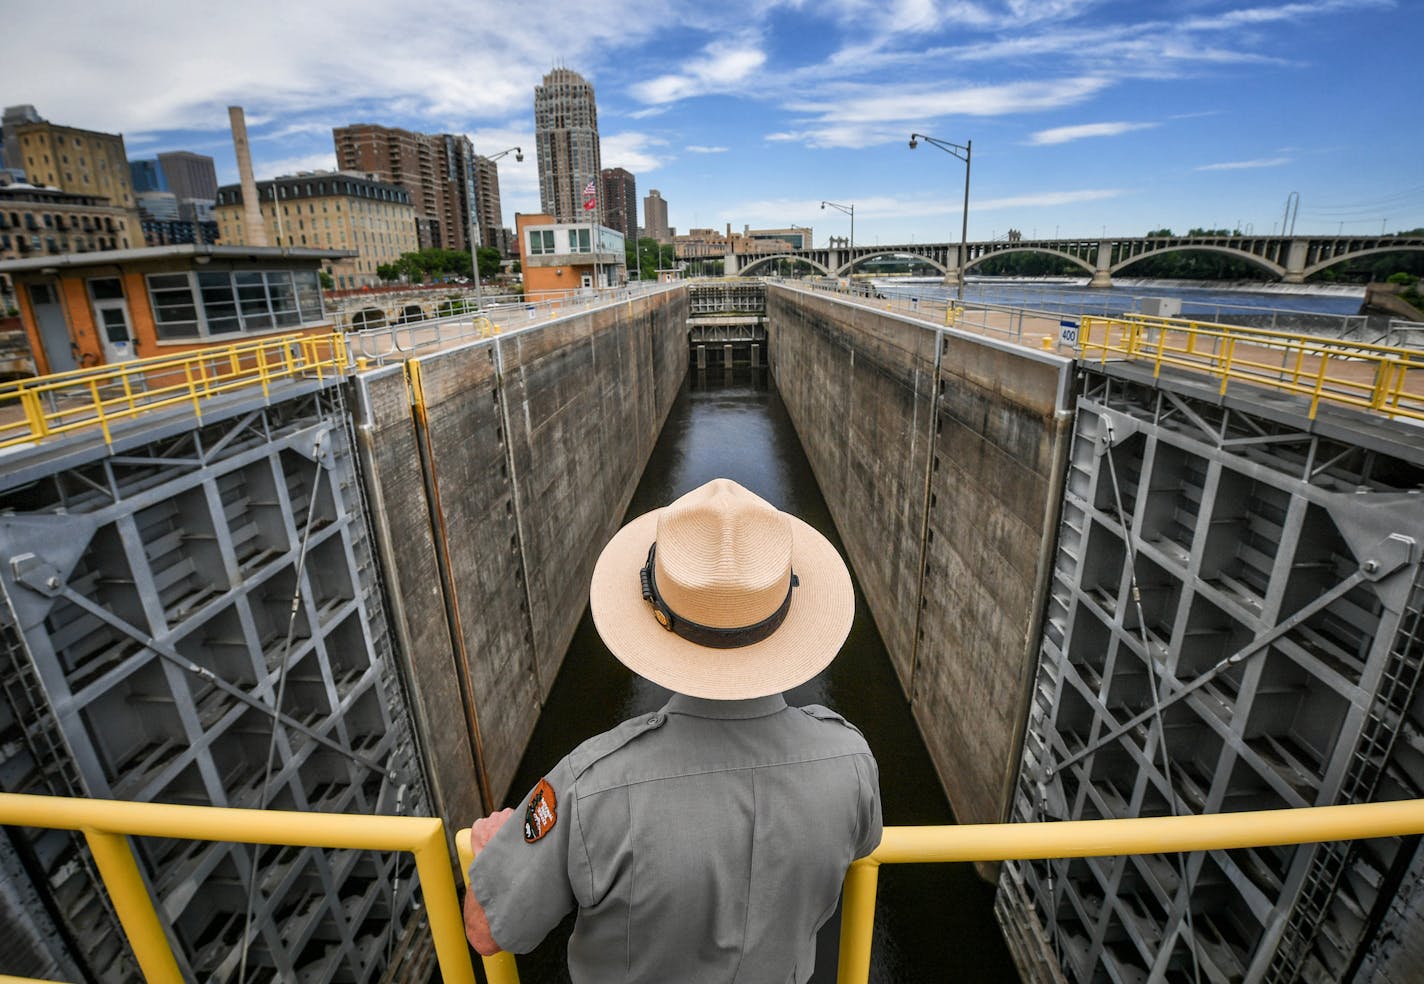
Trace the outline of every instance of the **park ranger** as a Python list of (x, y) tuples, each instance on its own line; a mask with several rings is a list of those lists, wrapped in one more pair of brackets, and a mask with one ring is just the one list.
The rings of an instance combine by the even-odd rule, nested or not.
[(573, 908), (579, 910), (567, 959), (572, 982), (807, 982), (813, 970), (816, 932), (834, 911), (847, 865), (873, 850), (882, 835), (877, 766), (860, 732), (825, 707), (788, 707), (781, 693), (810, 679), (829, 664), (846, 638), (853, 617), (853, 590), (845, 562), (823, 535), (729, 480), (718, 479), (628, 523), (606, 546), (593, 573), (590, 604), (597, 629), (613, 654), (634, 672), (675, 692), (665, 707), (587, 740), (552, 768), (516, 809), (476, 821), (471, 835), (476, 852), (465, 909), (467, 933), (478, 952), (528, 952)]

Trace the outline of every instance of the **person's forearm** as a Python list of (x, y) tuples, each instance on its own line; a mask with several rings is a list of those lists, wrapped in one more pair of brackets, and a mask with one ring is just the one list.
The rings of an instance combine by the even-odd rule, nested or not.
[(464, 909), (464, 918), (467, 938), (476, 951), (483, 956), (492, 956), (502, 949), (494, 939), (491, 932), (487, 916), (472, 887), (466, 893)]
[[(494, 940), (486, 912), (476, 897), (472, 880), (466, 894), (464, 916), (467, 938), (476, 951), (483, 956), (492, 956), (503, 948)], [(507, 808), (475, 821), (471, 829), (471, 848), (476, 857), (494, 835), (513, 814), (513, 810)]]

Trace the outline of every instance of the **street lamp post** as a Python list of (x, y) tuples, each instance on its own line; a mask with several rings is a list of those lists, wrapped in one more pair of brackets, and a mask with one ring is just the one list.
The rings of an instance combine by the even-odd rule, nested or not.
[(851, 257), (850, 264), (848, 268), (848, 275), (853, 274), (854, 226), (854, 217), (855, 207), (853, 203), (847, 205), (823, 200), (820, 204), (822, 210), (829, 206), (849, 215), (850, 222), (849, 250)]
[(963, 146), (922, 134), (912, 133), (909, 140), (910, 149), (916, 149), (920, 140), (927, 142), (963, 161), (966, 165), (962, 224), (961, 245), (958, 275), (958, 299), (963, 301), (968, 256), (967, 251), (967, 214), (969, 199), (971, 154), (972, 141), (968, 141)]
[[(473, 271), (476, 288), (476, 302), (478, 311), (482, 303), (482, 287), (479, 267), (478, 252), (481, 240), (477, 197), (478, 173), (475, 173), (475, 185), (471, 188), (470, 215), (470, 226), (471, 230), (470, 243)], [(504, 157), (511, 153), (515, 153), (517, 162), (523, 162), (522, 148), (513, 147), (485, 158), (492, 162)]]

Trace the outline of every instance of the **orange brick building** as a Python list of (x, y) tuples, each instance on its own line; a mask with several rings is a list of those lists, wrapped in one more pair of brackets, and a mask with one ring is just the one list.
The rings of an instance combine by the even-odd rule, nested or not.
[(536, 300), (541, 295), (570, 292), (582, 288), (618, 286), (627, 282), (626, 252), (623, 234), (594, 222), (576, 223), (559, 223), (549, 214), (517, 214), (516, 227), (525, 297)]
[(0, 262), (0, 272), (13, 280), (21, 318), (39, 374), (44, 375), (103, 364), (184, 352), (270, 334), (327, 332), (334, 322), (324, 311), (318, 272), (324, 262), (349, 257), (351, 252), (313, 249), (202, 245), (177, 245)]

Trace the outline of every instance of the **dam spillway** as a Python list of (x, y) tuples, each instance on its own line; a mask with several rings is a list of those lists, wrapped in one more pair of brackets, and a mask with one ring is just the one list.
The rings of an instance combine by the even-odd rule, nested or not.
[[(679, 286), (280, 396), (206, 411), (201, 428), (166, 420), (123, 432), (113, 447), (37, 456), (8, 455), (5, 488), (6, 702), (0, 709), (6, 788), (99, 795), (121, 776), (106, 754), (155, 764), (150, 793), (172, 802), (238, 802), (264, 786), (244, 764), (267, 749), (282, 666), (309, 665), (286, 682), (303, 703), (278, 709), (276, 730), (288, 744), (272, 787), (305, 808), (359, 809), (373, 801), (461, 822), (504, 798), (584, 606), (591, 563), (622, 517), (690, 361), (691, 287)], [(1172, 566), (1137, 539), (1165, 500), (1162, 488), (1127, 499), (1128, 528), (1101, 500), (1109, 460), (1128, 484), (1136, 474), (1176, 476), (1191, 508), (1234, 521), (1249, 513), (1203, 506), (1256, 480), (1259, 499), (1319, 517), (1316, 493), (1253, 476), (1309, 444), (1316, 476), (1360, 478), (1328, 513), (1344, 548), (1313, 557), (1277, 550), (1283, 576), (1275, 611), (1287, 620), (1310, 569), (1365, 561), (1336, 512), (1391, 518), (1378, 539), (1418, 537), (1419, 441), (1409, 427), (1355, 413), (1310, 420), (1299, 400), (1211, 396), (1184, 377), (1145, 378), (1130, 365), (1090, 366), (789, 285), (765, 286), (767, 359), (948, 799), (963, 822), (1025, 818), (1025, 802), (1107, 813), (1098, 784), (1164, 791), (1192, 774), (1182, 767), (1160, 777), (1131, 728), (1057, 774), (1064, 791), (1045, 798), (1033, 756), (1109, 737), (1137, 714), (1144, 682), (1131, 674), (1131, 606), (1105, 607), (1093, 585), (1121, 584), (1134, 549), (1161, 574)], [(1289, 860), (1280, 886), (1206, 855), (1178, 893), (1162, 897), (1130, 869), (1004, 867), (998, 875), (1000, 920), (1027, 979), (1134, 979), (1179, 973), (1192, 946), (1187, 911), (1246, 912), (1271, 931), (1261, 943), (1227, 932), (1195, 945), (1232, 954), (1252, 980), (1285, 980), (1318, 966), (1409, 981), (1418, 864), (1413, 843), (1398, 841), (1371, 856), (1323, 857), (1328, 877), (1307, 878), (1320, 851)], [(1255, 746), (1302, 744), (1343, 764), (1360, 748), (1390, 795), (1418, 795), (1418, 714), (1408, 676), (1420, 660), (1408, 590), (1420, 566), (1417, 546), (1387, 572), (1391, 636), (1376, 617), (1360, 638), (1390, 635), (1351, 690), (1319, 682), (1299, 654), (1259, 662), (1289, 667), (1282, 705), (1307, 709), (1269, 716), (1266, 697), (1243, 700), (1236, 745), (1208, 715), (1187, 724), (1246, 762)], [(418, 921), (399, 865), (303, 852), (263, 876), (253, 955), (269, 980), (310, 969), (365, 981), (380, 964), (378, 925), (397, 926), (391, 957), (419, 967)], [(102, 979), (125, 979), (124, 947), (73, 839), (9, 837), (5, 904), (40, 952), (72, 950)], [(222, 844), (151, 876), (190, 966), (212, 972), (241, 930), (250, 855)], [(59, 619), (49, 577), (102, 608), (111, 596), (129, 626), (142, 619), (226, 687), (175, 684), (198, 674), (150, 646), (104, 646), (76, 619)], [(1190, 564), (1181, 577), (1138, 578), (1177, 604), (1152, 631), (1171, 641), (1205, 611), (1193, 598), (1232, 612)], [(1172, 436), (1171, 419), (1212, 418), (1225, 405), (1249, 432), (1221, 431), (1250, 467), (1238, 466)], [(1122, 677), (1069, 670), (1097, 632), (1121, 653)], [(1330, 750), (1306, 729), (1329, 690), (1342, 695), (1345, 722)], [(295, 594), (303, 616), (291, 660), (282, 660), (280, 612)], [(1081, 604), (1083, 641), (1061, 653), (1064, 604)], [(1362, 789), (1320, 774), (1314, 802), (1344, 801)], [(1259, 769), (1264, 786), (1221, 787), (1219, 803), (1255, 802), (1275, 782)], [(368, 748), (357, 710), (375, 704), (387, 739)], [(298, 569), (308, 498), (318, 502), (309, 566)], [(1325, 527), (1314, 517), (1275, 525), (1307, 544)], [(208, 640), (239, 641), (239, 668), (219, 660)], [(1111, 419), (1124, 446), (1098, 452), (1101, 419)], [(359, 792), (378, 753), (390, 786)], [(21, 529), (64, 529), (74, 545)], [(347, 644), (364, 654), (353, 677)], [(1070, 544), (1073, 522), (1092, 546)]]

